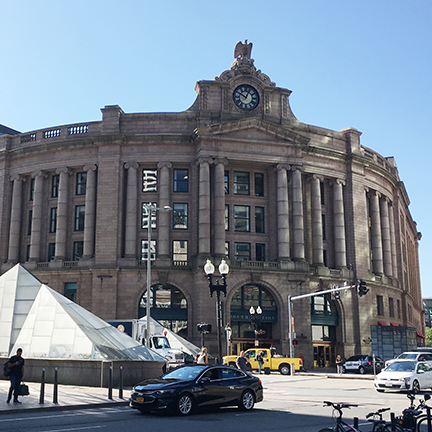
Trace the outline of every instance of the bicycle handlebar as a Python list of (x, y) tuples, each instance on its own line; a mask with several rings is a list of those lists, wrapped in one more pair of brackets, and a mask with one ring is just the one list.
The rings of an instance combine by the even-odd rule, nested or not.
[(367, 419), (372, 416), (377, 415), (379, 415), (384, 412), (390, 410), (390, 408), (383, 408), (376, 411), (377, 412), (372, 412), (366, 415), (365, 418), (367, 418)]
[(341, 403), (335, 403), (328, 401), (323, 401), (323, 403), (327, 406), (331, 406), (336, 409), (348, 408), (353, 407), (358, 407), (358, 405), (357, 404)]

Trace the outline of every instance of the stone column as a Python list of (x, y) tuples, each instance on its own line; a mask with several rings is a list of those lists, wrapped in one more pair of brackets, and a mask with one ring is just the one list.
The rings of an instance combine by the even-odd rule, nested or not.
[(380, 194), (375, 191), (369, 192), (370, 207), (371, 229), (372, 262), (373, 272), (377, 274), (383, 274), (383, 257), (382, 244), (381, 223), (379, 201)]
[(66, 250), (67, 228), (68, 202), (68, 179), (70, 172), (67, 167), (63, 167), (56, 170), (56, 174), (59, 174), (59, 182), (57, 206), (56, 240), (55, 249), (55, 260), (61, 261), (66, 259)]
[(278, 246), (278, 261), (290, 261), (290, 248), (289, 225), (289, 215), (288, 194), (287, 171), (288, 167), (284, 165), (278, 164), (276, 168), (277, 172), (277, 212)]
[(213, 161), (209, 158), (200, 158), (197, 162), (199, 169), (199, 181), (198, 214), (198, 254), (206, 257), (210, 257), (210, 169), (209, 165)]
[(343, 186), (346, 183), (342, 180), (336, 179), (333, 184), (333, 202), (334, 224), (334, 236), (335, 260), (336, 268), (342, 268), (346, 267), (346, 249), (345, 226), (343, 191)]
[(9, 233), (8, 263), (19, 263), (19, 249), (21, 229), (22, 207), (22, 184), (25, 179), (18, 175), (16, 175), (10, 178), (13, 183), (12, 197), (11, 208), (11, 217)]
[(135, 258), (136, 256), (137, 229), (138, 213), (138, 178), (137, 173), (139, 164), (135, 162), (129, 162), (124, 164), (124, 167), (127, 171), (127, 180), (126, 203), (125, 237), (125, 258)]
[(383, 196), (380, 200), (380, 208), (381, 222), (382, 238), (383, 262), (384, 274), (391, 277), (393, 276), (391, 243), (390, 226), (388, 206), (388, 199)]
[(313, 264), (321, 266), (324, 265), (323, 254), (323, 236), (322, 217), (321, 198), (321, 194), (320, 181), (323, 179), (317, 175), (313, 175), (311, 178), (311, 201), (312, 223), (312, 238), (313, 260)]
[(293, 246), (293, 260), (304, 260), (305, 258), (304, 222), (303, 205), (302, 171), (300, 166), (292, 166), (292, 213), (293, 218), (292, 222)]
[(389, 213), (390, 227), (391, 243), (392, 265), (393, 266), (392, 273), (394, 278), (398, 278), (397, 266), (397, 262), (396, 241), (395, 233), (394, 212), (394, 207), (392, 202), (390, 202), (389, 205)]
[[(155, 216), (158, 222), (157, 227), (158, 234), (157, 253), (158, 259), (170, 259), (170, 222), (172, 219), (172, 211), (163, 210), (159, 210)], [(173, 165), (169, 162), (159, 162), (158, 167), (160, 172), (159, 179), (159, 201), (158, 206), (162, 209), (166, 206), (170, 206), (170, 170)]]
[(87, 171), (86, 188), (85, 207), (84, 230), (83, 253), (82, 259), (90, 259), (94, 257), (95, 245), (95, 231), (96, 209), (96, 165), (93, 164), (84, 166), (84, 171)]
[(40, 261), (41, 243), (42, 216), (43, 194), (43, 182), (44, 174), (41, 170), (33, 173), (31, 177), (35, 179), (33, 199), (32, 216), (31, 231), (30, 248), (29, 261)]
[(214, 211), (214, 253), (217, 258), (225, 258), (225, 198), (224, 177), (225, 167), (227, 164), (227, 159), (218, 159), (214, 160), (215, 168), (214, 203), (215, 206)]

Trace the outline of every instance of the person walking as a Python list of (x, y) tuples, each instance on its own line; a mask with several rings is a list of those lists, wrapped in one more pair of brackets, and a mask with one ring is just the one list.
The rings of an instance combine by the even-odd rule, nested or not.
[(205, 347), (203, 347), (200, 354), (198, 356), (197, 360), (197, 364), (203, 364), (208, 365), (208, 359), (207, 348)]
[(241, 351), (239, 356), (237, 358), (236, 362), (236, 366), (240, 369), (244, 371), (247, 371), (247, 366), (248, 360), (246, 356), (244, 351)]
[(259, 350), (256, 356), (256, 359), (258, 363), (258, 367), (259, 373), (260, 375), (261, 373), (264, 362), (264, 352), (261, 350)]
[(9, 368), (11, 369), (11, 373), (10, 378), (11, 384), (8, 395), (7, 403), (10, 403), (13, 393), (14, 399), (13, 397), (13, 402), (18, 404), (22, 403), (18, 401), (18, 394), (17, 394), (19, 386), (21, 383), (24, 372), (24, 365), (25, 361), (22, 357), (22, 349), (18, 347), (16, 354), (10, 358), (9, 363)]
[(341, 356), (337, 354), (336, 361), (337, 374), (340, 375), (343, 373), (343, 366), (344, 362)]

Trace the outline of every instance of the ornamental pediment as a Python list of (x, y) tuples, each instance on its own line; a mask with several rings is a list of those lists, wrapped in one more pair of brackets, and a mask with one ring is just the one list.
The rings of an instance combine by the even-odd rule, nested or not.
[(219, 139), (224, 140), (257, 142), (270, 141), (278, 141), (300, 146), (306, 146), (310, 143), (310, 138), (300, 134), (289, 128), (276, 125), (261, 119), (253, 118), (250, 118), (208, 126), (202, 127), (195, 129), (193, 136), (193, 140), (200, 139)]

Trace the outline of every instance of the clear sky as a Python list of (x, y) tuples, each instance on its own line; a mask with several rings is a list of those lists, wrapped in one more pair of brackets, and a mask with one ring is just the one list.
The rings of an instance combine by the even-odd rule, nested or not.
[(252, 57), (257, 67), (279, 86), (292, 90), (291, 107), (296, 117), (302, 122), (336, 130), (352, 126), (362, 132), (361, 143), (386, 157), (393, 156), (411, 201), (410, 211), (423, 237), (419, 244), (423, 295), (432, 298), (432, 271), (431, 178), (428, 167), (432, 161), (432, 103), (432, 0), (296, 0), (264, 1), (220, 0), (216, 2), (184, 0), (149, 1), (143, 0), (55, 0), (0, 0), (0, 123), (23, 132), (66, 124), (101, 120), (101, 107), (117, 104), (126, 112), (184, 111), (191, 106), (196, 96), (194, 89), (196, 81), (212, 79), (231, 66), (235, 43), (246, 38), (253, 43)]

